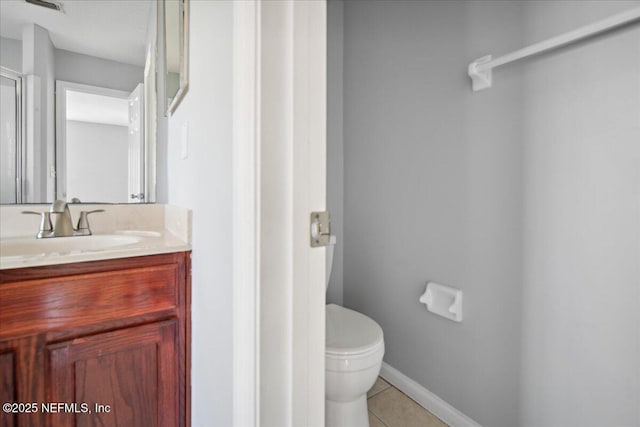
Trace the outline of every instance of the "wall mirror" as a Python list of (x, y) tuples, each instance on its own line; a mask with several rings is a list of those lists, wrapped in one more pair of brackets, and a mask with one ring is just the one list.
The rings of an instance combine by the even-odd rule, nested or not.
[(1, 0), (0, 5), (0, 63), (2, 67), (0, 153), (2, 168), (0, 179), (0, 203), (49, 203), (58, 198), (71, 202), (138, 203), (155, 201), (156, 179), (157, 112), (164, 113), (164, 102), (156, 96), (156, 41), (158, 37), (158, 0), (80, 1), (69, 0), (28, 2), (24, 0)]
[(164, 67), (165, 73), (166, 115), (169, 116), (173, 113), (188, 90), (188, 51), (189, 29), (189, 0), (163, 0), (164, 32), (164, 56), (165, 60)]

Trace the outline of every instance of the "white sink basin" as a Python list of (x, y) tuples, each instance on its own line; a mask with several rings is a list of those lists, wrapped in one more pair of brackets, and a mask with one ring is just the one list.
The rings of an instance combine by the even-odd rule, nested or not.
[(70, 208), (73, 219), (79, 218), (81, 210), (89, 211), (99, 209), (106, 210), (91, 221), (93, 236), (56, 237), (36, 239), (39, 221), (36, 217), (22, 214), (25, 209), (29, 210), (46, 211), (51, 207), (47, 205), (0, 205), (0, 270), (4, 270), (110, 260), (190, 251), (191, 214), (189, 210), (173, 206), (157, 204), (101, 204), (76, 206), (72, 204)]
[(117, 248), (138, 243), (141, 239), (141, 236), (129, 235), (93, 235), (89, 236), (60, 237), (39, 239), (33, 238), (25, 238), (7, 239), (0, 241), (0, 256), (5, 257), (44, 256), (52, 254), (72, 253), (98, 251)]

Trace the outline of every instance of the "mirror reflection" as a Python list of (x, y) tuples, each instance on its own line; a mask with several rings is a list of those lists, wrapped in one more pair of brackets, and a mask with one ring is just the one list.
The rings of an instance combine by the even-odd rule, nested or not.
[(153, 0), (132, 0), (50, 1), (34, 4), (21, 0), (1, 0), (0, 5), (0, 63), (2, 67), (0, 148), (0, 203), (49, 203), (56, 199), (77, 202), (137, 203), (155, 201), (156, 102), (156, 29), (157, 3)]
[(79, 202), (92, 199), (117, 203), (126, 203), (137, 199), (144, 200), (143, 179), (142, 173), (144, 169), (142, 152), (144, 145), (142, 123), (143, 117), (143, 83), (138, 84), (131, 93), (98, 87), (58, 81), (56, 90), (58, 115), (57, 128), (57, 194), (64, 200)]

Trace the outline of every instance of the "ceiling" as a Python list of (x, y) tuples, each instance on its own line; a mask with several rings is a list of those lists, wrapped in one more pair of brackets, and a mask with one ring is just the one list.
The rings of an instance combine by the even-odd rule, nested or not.
[(30, 4), (22, 0), (0, 0), (0, 34), (4, 37), (21, 40), (24, 25), (34, 23), (48, 30), (53, 45), (57, 48), (133, 65), (144, 66), (147, 32), (153, 0), (67, 0), (61, 1), (63, 13)]
[(66, 93), (66, 119), (76, 121), (122, 126), (128, 126), (128, 100), (126, 99), (69, 90)]

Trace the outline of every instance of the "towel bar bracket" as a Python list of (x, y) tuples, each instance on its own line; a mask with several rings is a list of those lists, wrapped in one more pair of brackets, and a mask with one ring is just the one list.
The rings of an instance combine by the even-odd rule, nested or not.
[(468, 67), (468, 73), (472, 80), (472, 87), (473, 91), (477, 91), (489, 88), (492, 86), (492, 69), (481, 70), (480, 67), (483, 64), (490, 62), (492, 59), (492, 55), (487, 55), (472, 62)]

